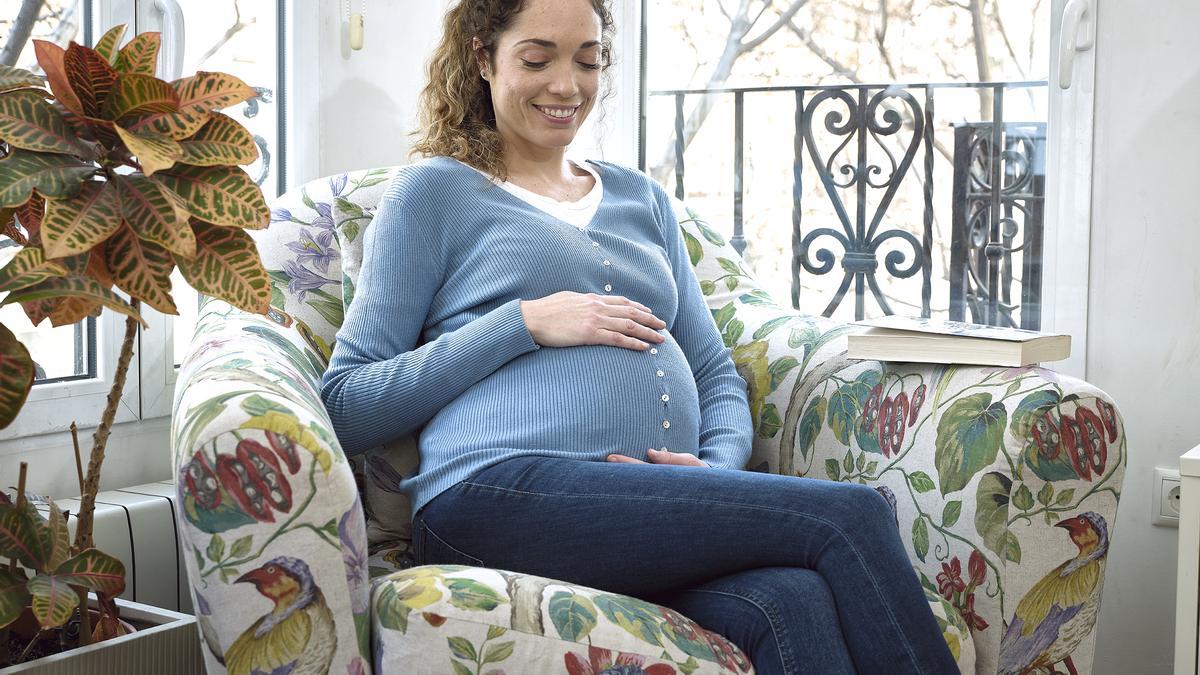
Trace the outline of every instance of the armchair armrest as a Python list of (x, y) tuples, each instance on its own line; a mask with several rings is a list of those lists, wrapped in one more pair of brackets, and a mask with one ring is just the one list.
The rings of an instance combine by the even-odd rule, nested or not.
[(857, 327), (817, 323), (793, 356), (804, 363), (792, 386), (778, 388), (772, 395), (783, 412), (778, 444), (763, 444), (773, 468), (781, 473), (871, 485), (895, 507), (898, 525), (922, 584), (947, 600), (971, 628), (979, 672), (1021, 672), (1040, 657), (1053, 664), (1070, 658), (1080, 673), (1090, 669), (1104, 567), (1126, 462), (1125, 428), (1115, 405), (1105, 393), (1083, 381), (1039, 367), (1006, 368), (851, 360), (845, 356), (846, 336)]
[[(301, 657), (304, 649), (330, 672), (369, 671), (369, 594), (365, 524), (354, 477), (337, 441), (317, 392), (324, 359), (290, 316), (272, 308), (271, 318), (248, 314), (209, 298), (202, 306), (192, 345), (177, 379), (171, 434), (179, 512), (177, 517), (201, 633), (205, 641), (208, 672), (270, 672)], [(304, 613), (312, 630), (306, 646), (283, 638), (288, 617)], [(265, 649), (261, 640), (271, 640), (271, 630), (281, 635)]]
[(674, 205), (699, 284), (740, 373), (746, 381), (756, 436), (748, 469), (871, 485), (894, 505), (898, 527), (926, 593), (942, 598), (955, 614), (938, 620), (963, 625), (973, 638), (975, 673), (1053, 671), (1060, 662), (1070, 672), (1091, 671), (1103, 573), (1126, 463), (1125, 424), (1110, 397), (1088, 383), (1039, 368), (991, 368), (851, 360), (846, 357), (846, 335), (857, 328), (782, 307), (764, 290), (731, 244), (686, 205)]

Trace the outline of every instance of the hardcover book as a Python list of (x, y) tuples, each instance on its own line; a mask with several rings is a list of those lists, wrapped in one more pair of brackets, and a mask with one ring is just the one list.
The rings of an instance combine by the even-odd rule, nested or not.
[(987, 365), (1014, 367), (1069, 358), (1071, 339), (1069, 335), (983, 325), (961, 322), (898, 316), (894, 315), (855, 322), (867, 330), (848, 336), (848, 356), (852, 358), (904, 362)]

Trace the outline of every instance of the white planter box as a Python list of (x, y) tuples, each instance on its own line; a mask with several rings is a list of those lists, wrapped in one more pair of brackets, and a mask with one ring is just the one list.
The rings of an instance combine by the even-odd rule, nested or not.
[(123, 675), (204, 675), (204, 664), (195, 617), (143, 604), (117, 599), (122, 619), (131, 623), (151, 626), (141, 628), (134, 633), (66, 652), (41, 658), (2, 670), (4, 674), (43, 675), (77, 675), (81, 673), (119, 673)]

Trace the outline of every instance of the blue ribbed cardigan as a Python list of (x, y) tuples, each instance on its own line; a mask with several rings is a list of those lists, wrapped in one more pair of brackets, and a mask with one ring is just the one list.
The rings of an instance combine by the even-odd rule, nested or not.
[[(612, 452), (645, 460), (648, 447), (692, 453), (719, 469), (742, 469), (751, 453), (752, 428), (745, 383), (736, 370), (694, 276), (675, 215), (663, 189), (643, 174), (604, 162), (593, 162), (602, 176), (603, 198), (591, 223), (584, 231), (555, 218), (495, 185), (471, 168), (449, 158), (432, 158), (405, 168), (389, 186), (364, 237), (364, 257), (356, 292), (339, 333), (321, 393), (343, 450), (350, 455), (418, 431), (420, 473), (402, 480), (398, 488), (412, 499), (414, 513), (435, 496), (479, 470), (511, 456), (532, 455), (603, 461)], [(600, 345), (545, 348), (533, 342), (518, 303), (565, 291), (626, 296), (643, 304), (666, 323), (663, 342), (643, 351)]]

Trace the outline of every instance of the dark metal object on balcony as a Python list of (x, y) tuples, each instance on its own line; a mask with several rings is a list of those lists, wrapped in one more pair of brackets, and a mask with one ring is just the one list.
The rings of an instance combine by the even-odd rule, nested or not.
[[(1040, 330), (1042, 274), (1046, 144), (1044, 123), (1005, 123), (975, 122), (955, 125), (953, 223), (950, 266), (950, 319), (964, 321), (968, 309), (973, 322)], [(1020, 253), (1020, 303), (1013, 303), (1014, 254)]]
[[(912, 233), (901, 229), (881, 229), (880, 224), (923, 139), (928, 153), (932, 151), (931, 133), (925, 139), (927, 122), (915, 97), (901, 89), (885, 89), (871, 93), (867, 88), (858, 88), (854, 95), (845, 89), (829, 89), (818, 92), (803, 110), (801, 129), (810, 157), (841, 226), (841, 231), (827, 227), (814, 228), (800, 239), (798, 250), (800, 266), (809, 273), (819, 275), (832, 272), (836, 255), (829, 248), (813, 246), (819, 238), (830, 237), (842, 247), (843, 279), (823, 314), (830, 317), (841, 303), (852, 283), (855, 288), (855, 317), (864, 318), (866, 293), (868, 289), (885, 314), (893, 313), (876, 279), (879, 248), (890, 239), (899, 239), (903, 246), (911, 248), (911, 256), (904, 249), (894, 249), (885, 255), (884, 264), (889, 274), (897, 278), (909, 278), (919, 271), (923, 274), (922, 315), (929, 316), (929, 253)], [(823, 156), (814, 136), (814, 123), (823, 106), (828, 110), (822, 117), (824, 129), (834, 137), (845, 137), (828, 156)], [(902, 143), (903, 154), (898, 161), (880, 137), (900, 134), (907, 122), (912, 134)], [(868, 160), (868, 145), (873, 141), (883, 151), (889, 165), (885, 168)], [(838, 190), (854, 190), (854, 203), (852, 212), (842, 200)], [(867, 202), (868, 190), (883, 190), (877, 204), (870, 206)], [(838, 158), (855, 141), (855, 160)], [(798, 300), (799, 278), (794, 271), (793, 296)], [(794, 200), (794, 223), (799, 221), (799, 202)], [(814, 249), (819, 265), (809, 260)], [(803, 156), (796, 156), (796, 164), (803, 164)], [(838, 171), (844, 179), (835, 178), (835, 163)], [(932, 107), (927, 93), (926, 109)], [(908, 265), (901, 267), (906, 258), (911, 258)], [(794, 240), (802, 233), (795, 229)]]

